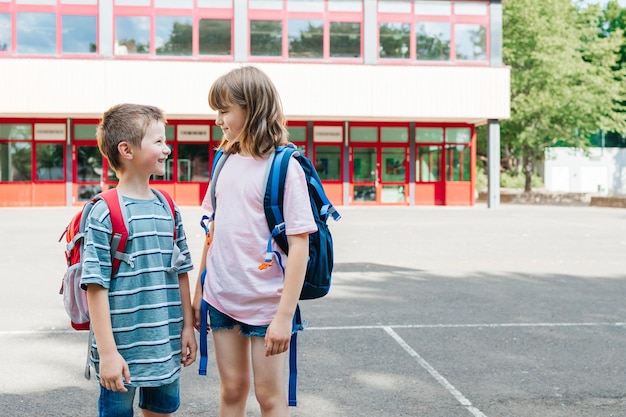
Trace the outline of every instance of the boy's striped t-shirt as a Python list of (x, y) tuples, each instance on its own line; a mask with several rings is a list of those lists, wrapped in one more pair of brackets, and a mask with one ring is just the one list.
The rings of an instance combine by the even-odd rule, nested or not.
[[(193, 268), (178, 207), (176, 210), (177, 244), (185, 260), (177, 271), (169, 272), (174, 245), (172, 220), (169, 208), (163, 205), (157, 197), (152, 200), (140, 200), (123, 197), (122, 201), (128, 215), (129, 238), (124, 253), (131, 255), (131, 263), (122, 262), (115, 276), (111, 279), (111, 260), (110, 251), (111, 225), (109, 209), (105, 202), (99, 201), (92, 209), (87, 227), (81, 285), (96, 284), (108, 289), (112, 328), (118, 351), (128, 363), (131, 375), (131, 386), (157, 386), (170, 383), (180, 375), (181, 335), (183, 320), (178, 274), (189, 271)], [(91, 359), (99, 379), (99, 358), (95, 339), (92, 345)]]

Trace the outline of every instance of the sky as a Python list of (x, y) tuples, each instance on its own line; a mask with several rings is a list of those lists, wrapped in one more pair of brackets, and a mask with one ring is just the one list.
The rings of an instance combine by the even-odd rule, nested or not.
[[(582, 2), (588, 4), (597, 4), (599, 3), (603, 5), (607, 5), (605, 4), (608, 3), (608, 0), (586, 0)], [(626, 0), (619, 0), (619, 4), (623, 7), (626, 7)]]

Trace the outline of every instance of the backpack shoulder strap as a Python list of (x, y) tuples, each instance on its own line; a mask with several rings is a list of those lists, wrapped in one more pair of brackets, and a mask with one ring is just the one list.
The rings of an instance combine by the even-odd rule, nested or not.
[(157, 197), (164, 206), (168, 207), (174, 224), (173, 233), (174, 240), (176, 241), (177, 237), (176, 216), (175, 204), (171, 196), (166, 192), (160, 189), (152, 188), (152, 191)]
[(122, 204), (121, 197), (117, 189), (110, 189), (99, 194), (96, 198), (104, 200), (109, 208), (111, 225), (112, 225), (111, 238), (111, 249), (112, 271), (112, 276), (116, 273), (122, 260), (132, 264), (132, 258), (124, 252), (128, 238), (128, 220), (126, 215), (126, 211), (122, 209)]
[(299, 154), (294, 145), (290, 145), (279, 146), (270, 158), (272, 158), (265, 190), (264, 203), (265, 214), (269, 229), (276, 242), (283, 251), (283, 252), (288, 253), (287, 239), (284, 233), (284, 218), (283, 213), (284, 191), (287, 172), (290, 160), (293, 155)]
[(209, 191), (211, 199), (211, 203), (213, 208), (213, 212), (210, 220), (212, 220), (215, 214), (216, 208), (216, 196), (215, 191), (217, 179), (220, 172), (226, 160), (229, 156), (229, 154), (224, 154), (223, 150), (220, 149), (215, 152), (211, 172), (211, 176), (209, 188)]

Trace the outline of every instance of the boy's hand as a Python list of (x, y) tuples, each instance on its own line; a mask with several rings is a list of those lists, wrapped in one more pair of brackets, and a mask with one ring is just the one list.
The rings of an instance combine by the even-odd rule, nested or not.
[(112, 353), (103, 355), (100, 356), (100, 382), (102, 386), (108, 390), (116, 392), (126, 392), (128, 391), (124, 384), (125, 382), (130, 384), (130, 373), (128, 365), (118, 351)]
[(183, 329), (181, 337), (181, 364), (185, 367), (189, 366), (196, 360), (197, 350), (198, 348), (193, 328), (189, 327), (188, 329), (187, 327)]
[(265, 338), (266, 356), (280, 354), (288, 350), (290, 342), (292, 329), (292, 322), (291, 318), (286, 318), (284, 319), (277, 316), (272, 321), (268, 327)]

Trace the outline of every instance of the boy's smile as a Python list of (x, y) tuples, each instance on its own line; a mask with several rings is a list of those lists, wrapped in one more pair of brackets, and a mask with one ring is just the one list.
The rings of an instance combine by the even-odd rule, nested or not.
[(166, 143), (165, 127), (162, 122), (152, 122), (148, 127), (141, 143), (141, 148), (137, 150), (134, 154), (135, 167), (140, 171), (144, 172), (148, 176), (154, 174), (154, 175), (163, 176), (166, 170), (166, 161), (171, 153), (171, 150)]

